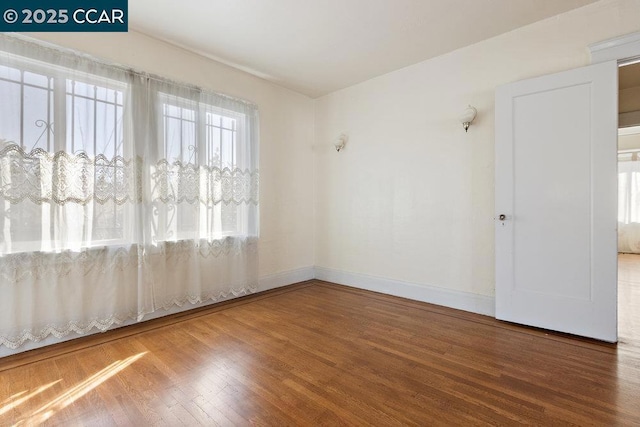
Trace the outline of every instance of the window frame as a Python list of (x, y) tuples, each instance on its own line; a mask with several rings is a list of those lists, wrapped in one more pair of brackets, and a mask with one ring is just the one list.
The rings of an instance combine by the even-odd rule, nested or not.
[[(167, 158), (165, 126), (165, 105), (195, 111), (195, 162), (182, 162), (183, 166), (192, 165), (198, 169), (202, 167), (218, 168), (222, 174), (226, 168), (233, 174), (237, 170), (245, 170), (240, 166), (246, 163), (246, 151), (240, 147), (240, 141), (245, 141), (245, 114), (206, 103), (202, 101), (169, 94), (159, 91), (157, 93), (158, 105), (156, 109), (159, 115), (158, 126), (158, 138), (157, 147), (161, 158), (165, 159), (169, 164), (173, 164), (172, 160)], [(191, 240), (208, 241), (219, 240), (229, 237), (245, 237), (249, 235), (246, 223), (246, 213), (238, 209), (234, 229), (226, 231), (222, 230), (222, 206), (225, 201), (220, 201), (211, 207), (199, 201), (200, 209), (216, 209), (217, 216), (214, 212), (214, 218), (219, 218), (220, 226), (218, 230), (209, 233), (203, 231), (201, 226), (196, 238), (179, 238), (179, 229), (175, 228), (175, 238), (166, 238), (166, 230), (157, 230), (156, 241), (172, 241)], [(235, 157), (232, 167), (226, 167), (222, 165), (222, 157), (218, 166), (201, 163), (201, 159), (207, 160), (206, 152), (209, 145), (214, 145), (208, 139), (207, 131), (209, 126), (233, 132), (233, 139), (232, 144)], [(207, 113), (221, 116), (220, 126), (211, 125), (207, 123)], [(234, 119), (235, 129), (223, 128), (222, 118)], [(207, 216), (200, 213), (200, 222)], [(162, 218), (158, 218), (158, 224), (164, 223)], [(204, 140), (204, 144), (199, 142)]]
[[(85, 153), (94, 163), (97, 156), (95, 152), (96, 139), (94, 142), (94, 152), (91, 157), (83, 150), (68, 151), (74, 141), (67, 141), (67, 96), (76, 97), (76, 93), (67, 93), (67, 82), (76, 82), (122, 93), (122, 158), (131, 158), (132, 148), (127, 142), (125, 137), (131, 124), (127, 113), (127, 98), (131, 96), (130, 85), (126, 82), (97, 74), (93, 75), (84, 72), (82, 76), (75, 76), (73, 70), (58, 65), (45, 63), (29, 58), (4, 52), (11, 60), (11, 65), (1, 65), (21, 72), (21, 82), (2, 78), (1, 80), (20, 85), (21, 96), (20, 129), (20, 141), (7, 141), (17, 145), (28, 154), (32, 152), (34, 148), (26, 147), (24, 139), (24, 85), (31, 86), (45, 90), (45, 88), (24, 82), (24, 73), (36, 74), (47, 78), (50, 83), (47, 110), (49, 122), (45, 122), (45, 132), (51, 133), (51, 143), (48, 143), (46, 152), (53, 155), (58, 152), (63, 151), (72, 154)], [(127, 204), (122, 205), (124, 209), (130, 211), (123, 214), (122, 238), (91, 239), (90, 244), (68, 245), (57, 247), (55, 241), (46, 245), (42, 236), (54, 221), (55, 206), (50, 203), (43, 203), (38, 206), (42, 216), (41, 238), (37, 240), (24, 240), (9, 243), (9, 247), (18, 246), (15, 248), (0, 250), (0, 254), (39, 252), (79, 251), (83, 249), (111, 246), (121, 246), (135, 244), (132, 231), (132, 207)], [(99, 202), (94, 199), (84, 205), (78, 204), (83, 210), (92, 209)], [(117, 112), (113, 118), (117, 121), (118, 96), (116, 92), (114, 106)], [(106, 102), (93, 97), (93, 103)], [(95, 105), (94, 107), (94, 128), (96, 124)], [(103, 85), (105, 81), (109, 82), (109, 88)], [(117, 131), (113, 141), (117, 144)], [(115, 160), (115, 155), (109, 159)]]

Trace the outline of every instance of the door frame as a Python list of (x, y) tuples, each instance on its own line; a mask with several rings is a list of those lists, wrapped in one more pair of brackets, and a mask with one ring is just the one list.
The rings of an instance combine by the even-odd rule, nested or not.
[[(591, 64), (595, 64), (614, 60), (618, 63), (618, 67), (629, 65), (640, 62), (640, 32), (629, 34), (589, 45), (591, 56)], [(619, 114), (619, 122), (633, 120), (640, 120), (640, 112), (636, 111), (627, 113), (623, 116)]]
[[(594, 64), (614, 60), (618, 63), (618, 67), (635, 63), (640, 62), (640, 32), (632, 33), (588, 45), (591, 56), (590, 64)], [(617, 281), (612, 286), (618, 287)], [(616, 257), (617, 255), (617, 245), (616, 243)], [(618, 117), (620, 117), (618, 111)]]
[(640, 32), (636, 32), (595, 43), (588, 45), (591, 56), (590, 64), (594, 64), (614, 60), (618, 61), (618, 65), (626, 65), (640, 61)]

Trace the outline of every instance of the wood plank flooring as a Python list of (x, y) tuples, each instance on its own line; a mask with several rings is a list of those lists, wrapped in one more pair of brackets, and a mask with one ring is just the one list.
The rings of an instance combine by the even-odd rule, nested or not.
[(618, 259), (618, 292), (619, 340), (624, 343), (635, 343), (640, 345), (640, 255), (634, 254), (619, 254)]
[(317, 281), (311, 281), (180, 316), (150, 322), (33, 353), (0, 360), (0, 425), (189, 425), (303, 425), (506, 425), (525, 424), (548, 425), (640, 425), (640, 347), (630, 323), (624, 339), (617, 346), (500, 322), (487, 317)]

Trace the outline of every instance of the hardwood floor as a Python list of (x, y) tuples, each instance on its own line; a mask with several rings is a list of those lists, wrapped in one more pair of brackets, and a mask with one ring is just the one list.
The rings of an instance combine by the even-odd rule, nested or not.
[(640, 343), (640, 255), (632, 254), (619, 254), (618, 259), (618, 293), (619, 338), (622, 343), (631, 342)]
[(567, 424), (590, 425), (640, 425), (640, 344), (631, 334), (616, 346), (499, 322), (492, 318), (317, 281), (311, 281), (171, 318), (157, 320), (0, 361), (0, 425), (202, 425), (458, 425)]

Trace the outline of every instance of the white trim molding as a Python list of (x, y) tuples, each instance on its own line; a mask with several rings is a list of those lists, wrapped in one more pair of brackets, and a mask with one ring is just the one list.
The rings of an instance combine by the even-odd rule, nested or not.
[(320, 267), (315, 267), (315, 275), (316, 279), (362, 289), (424, 302), (489, 316), (495, 317), (495, 301), (493, 297), (454, 290), (428, 285), (424, 285), (355, 273)]
[(258, 292), (264, 291), (297, 283), (314, 279), (314, 266), (309, 266), (296, 269), (263, 276), (259, 278)]
[(621, 61), (628, 63), (640, 61), (640, 32), (638, 32), (595, 43), (589, 45), (591, 56), (591, 63), (594, 64), (612, 60)]

